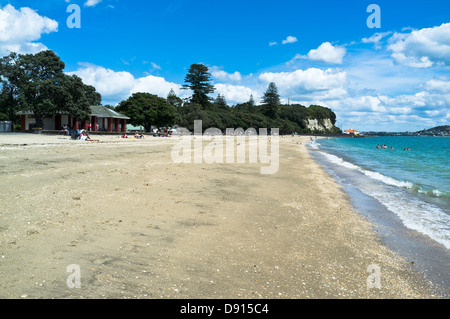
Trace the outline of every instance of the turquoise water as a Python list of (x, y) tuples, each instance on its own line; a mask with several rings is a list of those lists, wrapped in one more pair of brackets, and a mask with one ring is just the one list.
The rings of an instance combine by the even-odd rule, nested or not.
[[(312, 144), (326, 160), (336, 166), (364, 177), (353, 180), (363, 192), (378, 199), (384, 206), (396, 214), (407, 227), (422, 232), (450, 249), (450, 138), (446, 137), (368, 137), (359, 139), (351, 138), (320, 140)], [(386, 145), (388, 149), (376, 149), (377, 145)], [(410, 151), (403, 150), (410, 147)]]

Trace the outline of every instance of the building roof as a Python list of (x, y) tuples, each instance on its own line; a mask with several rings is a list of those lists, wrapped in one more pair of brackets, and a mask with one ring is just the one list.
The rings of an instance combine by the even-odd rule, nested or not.
[(91, 106), (91, 116), (95, 116), (101, 118), (111, 118), (126, 119), (130, 119), (130, 118), (102, 105), (99, 105), (95, 106)]

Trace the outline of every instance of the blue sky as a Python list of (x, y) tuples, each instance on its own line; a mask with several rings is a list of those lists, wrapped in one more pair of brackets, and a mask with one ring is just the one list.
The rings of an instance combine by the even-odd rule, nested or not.
[[(211, 69), (217, 93), (223, 94), (231, 105), (248, 100), (251, 93), (258, 101), (271, 81), (276, 83), (283, 101), (305, 105), (318, 104), (329, 107), (337, 113), (339, 125), (344, 129), (404, 131), (411, 131), (450, 123), (450, 2), (446, 0), (410, 1), (401, 0), (291, 1), (192, 1), (184, 0), (164, 1), (82, 0), (10, 1), (0, 0), (0, 56), (12, 51), (23, 53), (34, 53), (47, 48), (55, 51), (66, 64), (66, 73), (80, 75), (86, 83), (94, 85), (103, 97), (103, 103), (115, 105), (135, 92), (145, 91), (165, 97), (171, 88), (182, 98), (190, 93), (180, 89), (189, 66), (194, 63), (203, 63)], [(381, 28), (369, 28), (366, 21), (370, 14), (366, 8), (371, 4), (378, 4), (381, 10)], [(66, 21), (70, 14), (66, 9), (72, 3), (80, 6), (81, 29), (69, 28)]]

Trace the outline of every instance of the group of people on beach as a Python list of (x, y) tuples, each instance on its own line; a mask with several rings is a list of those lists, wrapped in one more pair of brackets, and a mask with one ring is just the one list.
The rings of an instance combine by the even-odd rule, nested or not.
[[(134, 138), (139, 139), (145, 139), (145, 138), (144, 134), (140, 133), (142, 134), (139, 134), (136, 132), (135, 131)], [(124, 133), (122, 136), (122, 138), (129, 138), (127, 134)]]
[[(392, 146), (389, 147), (385, 144), (381, 145), (381, 147), (378, 143), (376, 147), (378, 149), (388, 149), (388, 148), (392, 150), (394, 150), (394, 147)], [(409, 147), (405, 148), (402, 150), (407, 151), (411, 151), (411, 148)]]

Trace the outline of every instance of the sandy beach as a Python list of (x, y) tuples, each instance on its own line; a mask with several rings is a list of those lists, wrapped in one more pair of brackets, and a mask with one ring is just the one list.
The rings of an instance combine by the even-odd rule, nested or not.
[[(101, 143), (73, 141), (64, 136), (20, 134), (3, 134), (0, 140), (0, 298), (283, 298), (437, 298), (421, 275), (413, 270), (411, 264), (381, 243), (371, 223), (353, 209), (345, 192), (310, 156), (305, 146), (310, 137), (280, 137), (280, 160), (278, 174), (262, 175), (258, 164), (177, 164), (171, 160), (171, 151), (179, 138), (120, 139), (115, 136), (95, 136)], [(70, 289), (67, 284), (69, 265), (79, 265), (81, 287)], [(368, 287), (369, 268), (372, 264), (379, 266), (381, 287)]]

